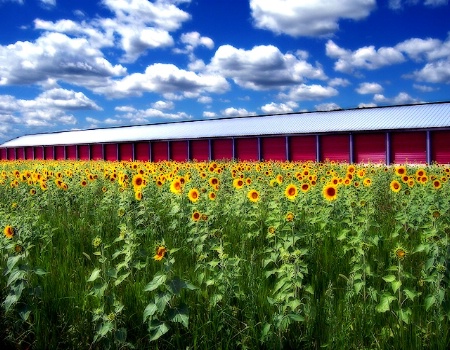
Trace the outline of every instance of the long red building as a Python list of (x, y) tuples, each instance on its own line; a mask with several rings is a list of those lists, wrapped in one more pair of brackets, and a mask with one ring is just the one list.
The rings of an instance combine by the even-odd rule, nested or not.
[(36, 159), (49, 160), (93, 160), (124, 161), (135, 160), (156, 162), (166, 160), (184, 161), (193, 159), (198, 161), (232, 159), (240, 160), (315, 161), (333, 161), (353, 163), (419, 163), (423, 164), (438, 163), (450, 163), (450, 102), (440, 102), (409, 105), (352, 109), (323, 112), (310, 112), (205, 120), (200, 120), (133, 126), (68, 131), (21, 136), (0, 145), (0, 160)]

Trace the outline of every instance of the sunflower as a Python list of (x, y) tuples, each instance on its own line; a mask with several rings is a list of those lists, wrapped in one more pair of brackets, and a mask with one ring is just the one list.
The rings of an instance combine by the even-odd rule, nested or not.
[(196, 211), (193, 212), (191, 217), (194, 222), (198, 222), (201, 218), (201, 216), (200, 212)]
[(36, 191), (33, 187), (31, 190), (30, 188), (29, 194), (31, 195), (35, 195), (36, 193)]
[(309, 191), (310, 187), (311, 186), (307, 183), (303, 183), (301, 186), (302, 193), (303, 192), (305, 193)]
[(216, 195), (215, 192), (209, 192), (208, 197), (210, 200), (214, 200), (216, 199)]
[(390, 189), (394, 192), (396, 193), (400, 191), (401, 189), (401, 184), (396, 180), (392, 180), (394, 181), (391, 181), (390, 185)]
[(233, 180), (233, 187), (237, 189), (241, 189), (244, 185), (244, 181), (240, 178), (237, 178)]
[(424, 169), (420, 168), (416, 171), (416, 174), (415, 172), (416, 177), (421, 177), (426, 176), (426, 171)]
[(175, 194), (181, 194), (182, 188), (182, 184), (180, 180), (178, 179), (174, 179), (171, 183), (170, 187), (170, 191)]
[(400, 246), (398, 246), (394, 249), (394, 253), (395, 257), (399, 260), (403, 260), (406, 257), (407, 253), (406, 249)]
[(256, 203), (260, 198), (259, 192), (257, 190), (253, 189), (252, 189), (247, 193), (247, 197), (251, 202)]
[(406, 167), (402, 165), (400, 166), (396, 166), (395, 169), (395, 173), (399, 176), (401, 176), (406, 175), (407, 171), (406, 172)]
[(331, 201), (336, 200), (337, 198), (337, 187), (331, 184), (327, 184), (329, 185), (324, 186), (323, 191), (323, 195), (326, 200)]
[(295, 216), (292, 212), (288, 212), (285, 217), (286, 221), (291, 222), (294, 220)]
[(214, 177), (213, 177), (208, 180), (210, 181), (208, 181), (211, 186), (214, 187), (219, 184), (219, 182), (218, 178)]
[(18, 244), (16, 244), (14, 248), (15, 253), (19, 254), (23, 252), (24, 249), (22, 245)]
[(136, 188), (140, 188), (144, 186), (145, 185), (145, 181), (142, 175), (140, 174), (135, 174), (137, 175), (133, 176), (132, 183), (135, 189)]
[(370, 187), (372, 184), (372, 180), (369, 178), (365, 178), (363, 181), (363, 185), (367, 187)]
[(193, 203), (197, 202), (199, 198), (199, 193), (198, 189), (194, 188), (189, 190), (188, 195), (189, 200)]
[(139, 201), (142, 200), (143, 196), (142, 192), (139, 190), (137, 191), (135, 191), (135, 199)]
[(15, 234), (14, 229), (12, 226), (9, 225), (4, 228), (4, 234), (7, 239), (9, 239), (13, 238)]
[(295, 185), (291, 183), (291, 184), (288, 185), (285, 190), (285, 196), (290, 200), (291, 200), (295, 199), (298, 193), (298, 189), (297, 189), (296, 185)]
[(167, 252), (167, 251), (166, 247), (162, 246), (160, 246), (157, 249), (155, 257), (154, 255), (154, 260), (159, 261), (161, 261), (164, 257)]
[(433, 185), (434, 189), (439, 189), (443, 186), (442, 185), (440, 181), (436, 179), (436, 180), (433, 181)]

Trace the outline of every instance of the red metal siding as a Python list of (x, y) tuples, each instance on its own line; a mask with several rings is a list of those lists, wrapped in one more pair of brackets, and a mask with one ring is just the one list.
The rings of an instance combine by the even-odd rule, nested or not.
[(164, 141), (160, 141), (158, 142), (152, 142), (151, 146), (152, 154), (152, 160), (155, 162), (168, 160), (168, 142)]
[(391, 133), (391, 151), (393, 163), (397, 164), (404, 163), (426, 163), (426, 132), (406, 132), (402, 133)]
[(89, 160), (90, 158), (90, 146), (88, 145), (79, 145), (78, 148), (78, 158), (81, 160)]
[(316, 136), (293, 136), (289, 138), (289, 148), (290, 160), (295, 161), (316, 161)]
[(65, 158), (65, 147), (63, 146), (55, 146), (55, 159), (58, 160), (64, 160)]
[(33, 147), (26, 147), (25, 150), (25, 155), (27, 160), (30, 160), (34, 159)]
[(263, 160), (267, 160), (286, 161), (286, 137), (266, 137), (261, 139), (261, 155)]
[(104, 159), (103, 152), (103, 145), (101, 144), (94, 144), (92, 145), (91, 146), (91, 159), (94, 160), (102, 160)]
[(224, 159), (231, 160), (233, 157), (233, 140), (231, 139), (214, 139), (213, 141), (212, 139), (211, 154), (212, 152), (211, 158), (214, 160), (226, 160)]
[(16, 149), (16, 159), (21, 159), (21, 160), (25, 159), (24, 148), (22, 147)]
[(236, 142), (235, 146), (236, 148), (236, 158), (243, 161), (253, 161), (258, 160), (258, 139), (256, 138), (239, 138), (235, 140)]
[(386, 163), (386, 135), (383, 133), (376, 133), (374, 134), (355, 134), (353, 137), (354, 161), (358, 163)]
[(122, 143), (118, 145), (119, 147), (119, 152), (120, 160), (123, 161), (133, 161), (133, 144), (131, 143)]
[(209, 141), (207, 140), (194, 140), (190, 142), (190, 158), (193, 160), (201, 161), (205, 161), (209, 160)]
[(16, 159), (15, 154), (15, 149), (13, 148), (8, 148), (7, 151), (7, 159), (10, 160), (14, 160)]
[(1, 150), (0, 148), (0, 159), (2, 160), (6, 160), (7, 158), (7, 150), (6, 148), (2, 148)]
[(320, 138), (320, 160), (325, 161), (327, 160), (339, 162), (349, 162), (350, 160), (349, 135), (321, 135)]
[(435, 131), (431, 133), (431, 143), (432, 161), (434, 161), (442, 164), (446, 164), (450, 163), (450, 131)]
[(171, 141), (170, 144), (170, 156), (171, 160), (178, 161), (186, 161), (188, 158), (188, 142), (186, 141)]
[(53, 146), (45, 146), (44, 149), (44, 158), (47, 160), (53, 160), (54, 158), (54, 153)]
[(117, 153), (118, 145), (114, 143), (110, 143), (112, 144), (105, 144), (104, 147), (105, 156), (105, 160), (110, 161), (117, 161)]
[(148, 142), (140, 142), (135, 144), (135, 159), (141, 161), (149, 161), (150, 159), (150, 143)]
[(77, 158), (77, 154), (76, 145), (69, 145), (64, 147), (66, 147), (66, 159), (71, 160), (76, 160)]
[(35, 146), (34, 149), (34, 158), (37, 159), (44, 159), (44, 155), (43, 148), (42, 146)]

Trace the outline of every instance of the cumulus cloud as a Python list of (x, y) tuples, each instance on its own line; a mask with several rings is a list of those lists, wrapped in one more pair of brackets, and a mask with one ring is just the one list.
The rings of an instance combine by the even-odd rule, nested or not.
[(60, 33), (46, 33), (34, 42), (20, 41), (10, 45), (0, 47), (0, 85), (18, 85), (43, 83), (51, 79), (64, 81), (69, 83), (87, 86), (94, 86), (106, 81), (106, 77), (125, 75), (126, 69), (120, 65), (113, 65), (105, 59), (100, 51), (92, 47), (85, 38), (72, 38)]
[(335, 79), (331, 79), (328, 83), (328, 85), (333, 87), (342, 86), (344, 87), (349, 85), (351, 84), (349, 80), (341, 78), (333, 78)]
[(310, 100), (318, 100), (332, 97), (338, 95), (338, 91), (332, 87), (326, 87), (319, 85), (314, 84), (312, 85), (301, 84), (291, 89), (288, 93), (280, 93), (279, 98), (293, 101)]
[(225, 45), (219, 47), (207, 68), (210, 71), (219, 72), (224, 76), (232, 79), (237, 85), (254, 90), (262, 90), (274, 88), (280, 88), (303, 82), (308, 79), (317, 79), (324, 80), (327, 78), (322, 68), (318, 65), (314, 66), (290, 53), (286, 54), (282, 54), (279, 49), (272, 45), (262, 46), (256, 46), (250, 50), (238, 49), (230, 45)]
[(152, 108), (144, 109), (138, 109), (131, 107), (127, 106), (123, 106), (123, 108), (116, 108), (116, 111), (124, 113), (116, 116), (117, 124), (125, 122), (127, 124), (145, 124), (156, 121), (161, 120), (183, 120), (192, 119), (192, 116), (186, 113), (182, 112), (171, 113), (167, 113), (155, 107), (161, 107), (155, 104)]
[(356, 91), (359, 94), (378, 94), (382, 92), (383, 91), (383, 87), (380, 84), (376, 83), (372, 83), (366, 82), (360, 84)]
[(174, 107), (174, 103), (171, 101), (157, 101), (152, 104), (152, 107), (156, 109), (161, 110), (173, 109)]
[(320, 36), (332, 34), (339, 29), (339, 21), (342, 19), (360, 20), (368, 16), (376, 7), (376, 0), (311, 0), (307, 1), (289, 0), (251, 0), (250, 5), (251, 13), (256, 27), (272, 31), (277, 34), (286, 34), (294, 37), (305, 36)]
[(390, 47), (382, 47), (376, 50), (374, 46), (367, 46), (353, 51), (341, 48), (330, 39), (326, 44), (326, 52), (327, 56), (337, 59), (334, 66), (334, 70), (346, 73), (350, 73), (360, 69), (374, 70), (386, 66), (404, 62), (405, 60), (404, 56), (398, 49)]
[(408, 94), (404, 92), (400, 92), (398, 95), (392, 98), (385, 97), (385, 96), (381, 94), (377, 94), (374, 96), (374, 100), (376, 103), (389, 104), (398, 105), (409, 104), (420, 103), (421, 101), (417, 99), (412, 97)]
[(341, 107), (335, 103), (323, 103), (325, 104), (320, 104), (315, 106), (316, 111), (330, 111), (337, 110), (341, 109)]
[(265, 105), (261, 107), (261, 110), (266, 114), (274, 114), (289, 113), (294, 112), (295, 109), (298, 109), (298, 104), (295, 102), (290, 101), (292, 102), (280, 103), (275, 103), (273, 102)]
[(422, 5), (434, 7), (446, 5), (448, 4), (448, 0), (427, 0), (423, 1), (415, 0), (389, 0), (388, 7), (393, 10), (398, 10), (402, 9), (406, 6), (416, 5), (424, 3)]
[(227, 117), (240, 117), (252, 115), (255, 115), (255, 113), (249, 111), (244, 108), (239, 108), (229, 107), (222, 111), (221, 112), (222, 116)]
[(414, 78), (419, 81), (431, 83), (441, 83), (450, 84), (450, 57), (449, 59), (432, 62), (426, 64), (422, 69), (414, 71), (410, 76)]
[(8, 122), (12, 124), (28, 127), (45, 127), (76, 124), (76, 119), (72, 114), (68, 114), (67, 111), (82, 110), (102, 110), (97, 104), (82, 93), (58, 88), (41, 93), (34, 100), (17, 99), (13, 96), (5, 95), (0, 95), (0, 114), (3, 120), (8, 116)]
[(418, 90), (424, 92), (431, 92), (436, 90), (436, 89), (430, 86), (418, 84), (413, 84), (413, 87)]
[(213, 93), (223, 93), (229, 89), (229, 85), (225, 78), (217, 74), (197, 73), (181, 69), (172, 64), (164, 64), (158, 63), (147, 67), (144, 73), (135, 73), (118, 80), (111, 80), (107, 86), (103, 86), (93, 89), (95, 92), (107, 95), (108, 97), (115, 98), (130, 96), (140, 96), (145, 92), (151, 92), (163, 94), (167, 99), (171, 96), (176, 99), (177, 93), (181, 93), (182, 98), (196, 98), (204, 92)]

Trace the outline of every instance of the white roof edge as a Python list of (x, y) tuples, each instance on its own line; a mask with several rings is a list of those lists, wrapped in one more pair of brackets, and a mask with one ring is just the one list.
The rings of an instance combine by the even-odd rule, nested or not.
[(445, 128), (450, 127), (450, 102), (438, 102), (410, 105), (360, 108), (320, 112), (309, 112), (229, 118), (205, 120), (195, 120), (167, 123), (80, 130), (65, 131), (22, 136), (3, 143), (0, 147), (17, 147), (99, 143), (187, 139), (268, 135), (313, 134), (335, 132), (348, 132), (381, 130), (435, 128)]

